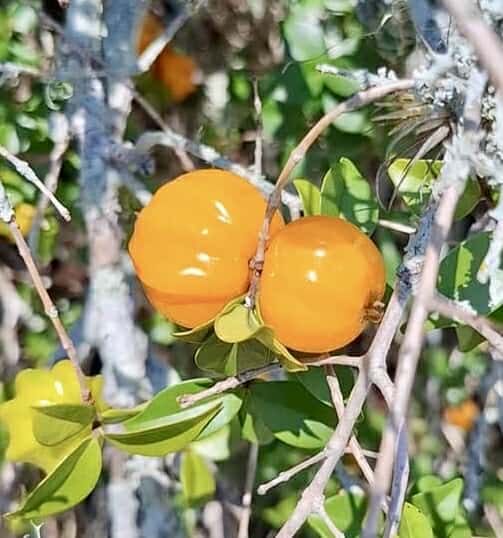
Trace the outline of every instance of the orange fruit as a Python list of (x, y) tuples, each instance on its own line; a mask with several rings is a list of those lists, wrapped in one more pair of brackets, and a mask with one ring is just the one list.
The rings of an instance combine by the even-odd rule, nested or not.
[(382, 298), (385, 287), (385, 274), (382, 256), (372, 241), (353, 224), (336, 217), (314, 216), (300, 219), (289, 224), (276, 234), (268, 247), (260, 283), (259, 304), (262, 317), (266, 325), (272, 328), (279, 341), (291, 349), (309, 353), (322, 353), (343, 347), (357, 337), (366, 325), (366, 314), (373, 304)]
[(181, 102), (197, 90), (195, 79), (197, 68), (196, 64), (190, 56), (173, 50), (171, 47), (167, 46), (158, 58), (156, 62), (154, 74), (155, 78), (162, 82), (169, 91), (172, 98), (175, 102)]
[[(226, 171), (215, 169), (204, 169), (185, 174), (166, 184), (157, 191), (148, 205), (139, 213), (129, 245), (129, 251), (139, 278), (150, 301), (156, 309), (168, 318), (180, 325), (191, 328), (210, 321), (230, 300), (246, 292), (249, 285), (249, 261), (255, 254), (259, 233), (265, 212), (266, 202), (258, 190), (241, 177)], [(271, 228), (271, 237), (283, 226), (283, 219), (278, 215), (274, 218)]]
[[(188, 55), (176, 51), (171, 47), (168, 44), (159, 55), (155, 61), (151, 68), (151, 73), (154, 78), (162, 83), (168, 90), (172, 98), (176, 102), (181, 102), (197, 90), (196, 80), (197, 66), (193, 59)], [(139, 29), (136, 46), (138, 54), (141, 55), (154, 40), (162, 34), (164, 26), (160, 18), (149, 12), (145, 16)]]
[(480, 410), (477, 404), (471, 399), (469, 399), (458, 405), (447, 407), (444, 411), (444, 419), (450, 424), (458, 427), (466, 432), (470, 431), (473, 427), (475, 421), (480, 413)]

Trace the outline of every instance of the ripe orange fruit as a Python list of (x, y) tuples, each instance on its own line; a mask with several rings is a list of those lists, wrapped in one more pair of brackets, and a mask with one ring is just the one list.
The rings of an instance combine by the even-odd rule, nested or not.
[[(139, 213), (129, 245), (129, 251), (139, 278), (150, 301), (157, 310), (173, 321), (185, 327), (191, 328), (210, 321), (229, 301), (245, 292), (249, 284), (249, 261), (255, 253), (259, 233), (265, 212), (266, 202), (258, 190), (241, 177), (226, 171), (215, 169), (206, 169), (187, 173), (168, 183), (157, 191), (148, 205)], [(271, 237), (284, 225), (280, 215), (274, 217), (271, 229)]]
[(169, 91), (172, 98), (175, 102), (180, 102), (184, 100), (197, 90), (195, 82), (195, 75), (197, 71), (197, 66), (191, 57), (187, 55), (173, 50), (171, 47), (167, 46), (158, 58), (154, 68), (154, 75)]
[(470, 431), (473, 427), (474, 423), (480, 412), (478, 405), (471, 399), (469, 399), (458, 405), (447, 407), (444, 411), (444, 419), (450, 424), (458, 427), (466, 432)]
[(260, 311), (266, 325), (272, 328), (278, 340), (286, 346), (295, 350), (310, 353), (322, 353), (343, 347), (357, 337), (365, 327), (367, 319), (366, 312), (374, 303), (382, 298), (385, 287), (385, 276), (383, 259), (379, 251), (371, 240), (353, 224), (339, 218), (322, 216), (314, 216), (300, 219), (289, 224), (276, 234), (268, 247), (260, 283), (259, 300)]
[[(176, 51), (171, 47), (168, 44), (159, 55), (155, 61), (151, 68), (151, 73), (154, 78), (162, 83), (168, 90), (173, 100), (177, 102), (181, 102), (197, 90), (195, 78), (198, 69), (196, 64), (190, 56)], [(148, 12), (143, 20), (138, 34), (136, 47), (139, 55), (163, 32), (164, 26), (161, 20), (153, 14)]]

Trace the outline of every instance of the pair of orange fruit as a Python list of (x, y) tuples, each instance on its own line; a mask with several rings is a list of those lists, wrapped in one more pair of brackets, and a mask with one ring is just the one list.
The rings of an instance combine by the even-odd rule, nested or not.
[[(137, 274), (152, 305), (165, 316), (181, 326), (192, 328), (212, 320), (228, 302), (246, 292), (250, 282), (249, 264), (255, 253), (266, 204), (261, 194), (247, 181), (227, 171), (214, 169), (189, 172), (166, 184), (157, 191), (148, 205), (139, 213), (129, 245), (129, 249)], [(357, 337), (366, 325), (368, 312), (384, 293), (385, 277), (382, 256), (372, 241), (354, 225), (340, 218), (320, 216), (302, 218), (285, 225), (281, 215), (276, 214), (272, 221), (258, 295), (258, 304), (262, 318), (281, 343), (294, 350), (311, 353), (322, 353), (343, 347)]]

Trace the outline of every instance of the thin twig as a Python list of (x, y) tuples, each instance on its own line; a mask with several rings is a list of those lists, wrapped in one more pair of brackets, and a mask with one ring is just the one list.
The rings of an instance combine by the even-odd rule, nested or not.
[(178, 402), (182, 408), (188, 407), (207, 398), (211, 397), (236, 388), (262, 375), (280, 371), (282, 368), (279, 363), (273, 363), (259, 368), (248, 370), (237, 375), (216, 383), (210, 388), (200, 392), (193, 394), (182, 395), (178, 398)]
[(404, 224), (384, 219), (379, 219), (377, 223), (378, 226), (395, 231), (407, 234), (411, 234), (415, 233), (416, 229), (414, 227)]
[(496, 538), (503, 538), (503, 520), (498, 510), (495, 506), (488, 504), (484, 505), (484, 514), (491, 528), (494, 532)]
[(242, 499), (242, 509), (239, 523), (238, 538), (248, 538), (249, 534), (249, 525), (252, 509), (253, 488), (255, 480), (258, 456), (259, 449), (259, 445), (255, 443), (250, 444), (248, 459), (246, 475), (245, 479), (244, 492)]
[(263, 137), (262, 114), (262, 104), (259, 91), (259, 87), (257, 78), (253, 78), (254, 104), (256, 118), (256, 133), (255, 142), (254, 165), (254, 171), (259, 177), (262, 176), (263, 145)]
[(55, 197), (53, 193), (49, 191), (42, 181), (38, 177), (28, 163), (20, 159), (11, 153), (4, 147), (0, 145), (0, 156), (2, 157), (13, 165), (17, 172), (30, 182), (34, 184), (42, 193), (43, 195), (47, 196), (56, 209), (60, 214), (64, 220), (69, 221), (71, 220), (71, 216), (69, 210)]
[[(58, 184), (58, 180), (62, 167), (64, 154), (66, 153), (70, 140), (68, 131), (62, 137), (60, 132), (49, 157), (49, 168), (44, 183), (49, 192), (55, 193)], [(36, 253), (38, 249), (38, 243), (40, 232), (40, 228), (49, 203), (49, 198), (45, 196), (41, 196), (38, 201), (36, 211), (30, 231), (28, 243), (32, 252)], [(58, 127), (63, 123), (60, 121)], [(63, 121), (67, 122), (65, 117)]]
[[(336, 411), (337, 416), (340, 421), (344, 414), (344, 400), (341, 388), (333, 366), (330, 365), (325, 367), (327, 383), (330, 391), (332, 402)], [(370, 485), (372, 485), (374, 478), (373, 471), (366, 458), (363, 450), (355, 435), (352, 435), (348, 444), (350, 450), (365, 478)]]
[(438, 294), (435, 294), (430, 303), (431, 310), (436, 312), (445, 317), (462, 323), (469, 326), (482, 335), (497, 352), (497, 354), (493, 354), (494, 358), (498, 360), (503, 360), (503, 336), (494, 328), (489, 320), (483, 316), (477, 315), (463, 305)]
[(360, 92), (338, 105), (322, 117), (309, 131), (295, 149), (291, 153), (278, 178), (275, 186), (269, 198), (260, 234), (256, 252), (251, 264), (252, 276), (249, 290), (247, 296), (246, 303), (250, 308), (254, 307), (256, 294), (258, 290), (260, 276), (264, 260), (266, 244), (269, 236), (269, 228), (273, 217), (280, 204), (282, 193), (294, 168), (304, 157), (306, 153), (327, 127), (341, 115), (370, 104), (390, 94), (410, 89), (414, 84), (413, 80), (406, 79), (395, 81)]
[[(42, 302), (46, 314), (53, 325), (61, 344), (73, 366), (79, 383), (82, 400), (87, 403), (92, 402), (92, 396), (86, 382), (85, 376), (82, 371), (75, 347), (60, 319), (57, 309), (44, 286), (42, 279), (34, 261), (27, 243), (22, 234), (18, 226), (13, 213), (11, 209), (10, 215), (2, 213), (1, 217), (8, 225), (19, 252), (27, 268), (36, 290)], [(0, 190), (0, 196), (2, 199), (2, 205), (8, 203), (6, 197), (3, 187)]]

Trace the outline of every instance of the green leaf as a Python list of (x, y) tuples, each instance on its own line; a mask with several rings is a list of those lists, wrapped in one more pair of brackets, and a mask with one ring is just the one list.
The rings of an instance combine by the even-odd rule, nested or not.
[(454, 219), (459, 220), (470, 214), (479, 202), (481, 198), (482, 193), (479, 181), (471, 178), (466, 182), (466, 187), (456, 207)]
[(488, 250), (490, 242), (490, 233), (484, 232), (472, 236), (450, 251), (441, 262), (439, 271), (438, 288), (442, 294), (457, 301), (466, 302), (479, 314), (487, 315), (502, 304), (495, 303), (491, 298), (489, 284), (483, 284), (478, 281), (477, 274)]
[(433, 531), (429, 522), (425, 515), (417, 508), (411, 504), (405, 503), (402, 515), (399, 532), (399, 538), (434, 538)]
[(104, 424), (114, 424), (124, 422), (131, 419), (136, 416), (144, 410), (148, 402), (146, 402), (132, 408), (122, 409), (113, 408), (109, 408), (104, 411), (100, 414), (100, 418)]
[(63, 459), (53, 471), (40, 482), (37, 486), (27, 497), (19, 509), (5, 516), (10, 519), (20, 519), (29, 520), (43, 518), (65, 511), (79, 503), (87, 497), (94, 488), (100, 476), (102, 465), (101, 447), (99, 441), (93, 438), (87, 438), (76, 449)]
[(128, 427), (126, 433), (110, 434), (105, 434), (106, 439), (121, 449), (129, 453), (147, 456), (162, 456), (180, 450), (197, 438), (208, 424), (217, 414), (221, 407), (221, 402), (210, 402), (173, 415), (169, 415), (163, 418), (143, 422), (134, 429)]
[(321, 210), (321, 196), (320, 189), (310, 181), (305, 179), (295, 179), (293, 182), (296, 189), (302, 201), (304, 216), (319, 215)]
[[(354, 538), (359, 537), (365, 516), (367, 504), (364, 496), (360, 495), (343, 492), (327, 499), (325, 503), (325, 508), (330, 518), (338, 529), (344, 534), (346, 538)], [(311, 515), (308, 519), (308, 524), (317, 534), (323, 538), (333, 538), (333, 535), (318, 515)]]
[(337, 418), (333, 409), (323, 404), (315, 398), (299, 383), (292, 381), (278, 381), (262, 382), (258, 381), (250, 385), (250, 397), (246, 400), (248, 407), (251, 403), (250, 412), (256, 413), (275, 437), (286, 444), (299, 448), (312, 449), (318, 449), (324, 446), (328, 440), (337, 422)]
[(453, 522), (460, 511), (460, 504), (463, 487), (463, 480), (459, 477), (440, 486), (437, 486), (431, 489), (417, 494), (412, 497), (412, 504), (418, 508), (433, 522), (438, 522), (442, 524)]
[[(293, 377), (301, 383), (313, 396), (326, 405), (332, 406), (332, 401), (329, 388), (326, 380), (326, 376), (323, 368), (319, 367), (310, 367), (307, 371), (294, 373)], [(354, 378), (350, 369), (346, 367), (336, 366), (335, 369), (337, 378), (338, 378), (344, 398), (348, 397), (354, 383)]]
[(181, 330), (173, 332), (172, 336), (182, 341), (193, 344), (201, 344), (209, 335), (212, 329), (213, 321), (212, 319), (211, 322), (202, 325), (189, 330)]
[(181, 459), (180, 474), (180, 478), (183, 494), (186, 501), (189, 505), (195, 505), (200, 504), (206, 501), (214, 495), (216, 488), (216, 484), (215, 479), (204, 458), (191, 450), (183, 451)]
[(361, 228), (365, 233), (370, 234), (374, 231), (379, 217), (379, 208), (374, 195), (368, 182), (349, 159), (341, 158), (339, 162), (327, 172), (323, 180), (321, 191), (321, 214), (341, 217)]
[(236, 343), (243, 342), (251, 338), (260, 330), (263, 325), (258, 319), (254, 312), (241, 303), (234, 303), (225, 307), (218, 315), (215, 320), (214, 325), (215, 334), (221, 341), (229, 343)]
[(447, 538), (472, 538), (473, 534), (470, 527), (467, 522), (465, 518), (459, 515), (458, 516), (454, 523), (448, 526), (446, 530), (447, 532)]
[[(419, 160), (409, 167), (410, 159), (395, 159), (388, 169), (388, 174), (391, 180), (404, 202), (414, 213), (419, 214), (430, 196), (432, 184), (439, 175), (443, 164), (443, 161)], [(478, 203), (481, 197), (481, 190), (479, 182), (475, 179), (471, 178), (467, 181), (466, 187), (457, 205), (455, 213), (455, 219), (458, 220), (468, 215)]]
[(87, 405), (70, 404), (56, 404), (52, 405), (44, 405), (32, 407), (35, 412), (33, 420), (33, 433), (37, 441), (41, 444), (47, 446), (55, 446), (69, 439), (83, 431), (86, 427), (90, 426), (96, 416), (95, 408)]
[(239, 413), (239, 419), (241, 426), (241, 435), (243, 438), (251, 443), (262, 445), (266, 445), (270, 443), (274, 440), (274, 436), (262, 419), (259, 409), (255, 408), (253, 399), (249, 390), (247, 389), (240, 389), (241, 395), (242, 393), (243, 403)]
[[(177, 400), (180, 396), (194, 394), (213, 386), (214, 381), (204, 378), (200, 378), (185, 381), (169, 387), (159, 392), (148, 404), (140, 414), (124, 423), (124, 427), (129, 431), (137, 430), (141, 428), (147, 423), (160, 419), (165, 419), (167, 415), (176, 417), (185, 412), (180, 406)], [(198, 440), (204, 436), (208, 436), (217, 431), (230, 422), (237, 414), (241, 406), (241, 399), (236, 393), (228, 392), (208, 399), (188, 409), (197, 409), (208, 402), (220, 405), (219, 411), (201, 432), (198, 436)]]
[(213, 461), (224, 461), (228, 459), (230, 455), (230, 441), (231, 429), (228, 423), (226, 425), (213, 433), (191, 443), (190, 449), (207, 458)]
[(442, 161), (423, 160), (419, 160), (409, 167), (410, 159), (397, 159), (392, 162), (388, 169), (388, 174), (393, 184), (406, 205), (415, 213), (420, 213), (431, 193), (431, 184), (439, 175), (442, 165)]
[[(351, 134), (358, 134), (364, 136), (369, 136), (372, 132), (372, 126), (369, 120), (367, 110), (362, 109), (344, 113), (337, 117), (331, 124), (340, 131)], [(339, 104), (339, 101), (333, 97), (332, 93), (324, 92), (322, 96), (322, 104), (325, 114), (329, 113), (332, 110)]]
[(320, 19), (308, 9), (304, 9), (300, 6), (293, 9), (283, 25), (283, 30), (292, 58), (297, 61), (303, 61), (311, 59), (315, 59), (319, 56), (323, 55), (325, 51), (324, 34)]
[[(276, 358), (269, 348), (264, 345), (257, 339), (252, 339), (238, 343), (233, 343), (222, 342), (216, 335), (212, 335), (197, 351), (195, 357), (195, 361), (198, 367), (205, 371), (224, 376), (231, 376), (247, 370), (264, 366), (274, 361)], [(255, 335), (257, 336), (262, 333), (262, 329)]]

